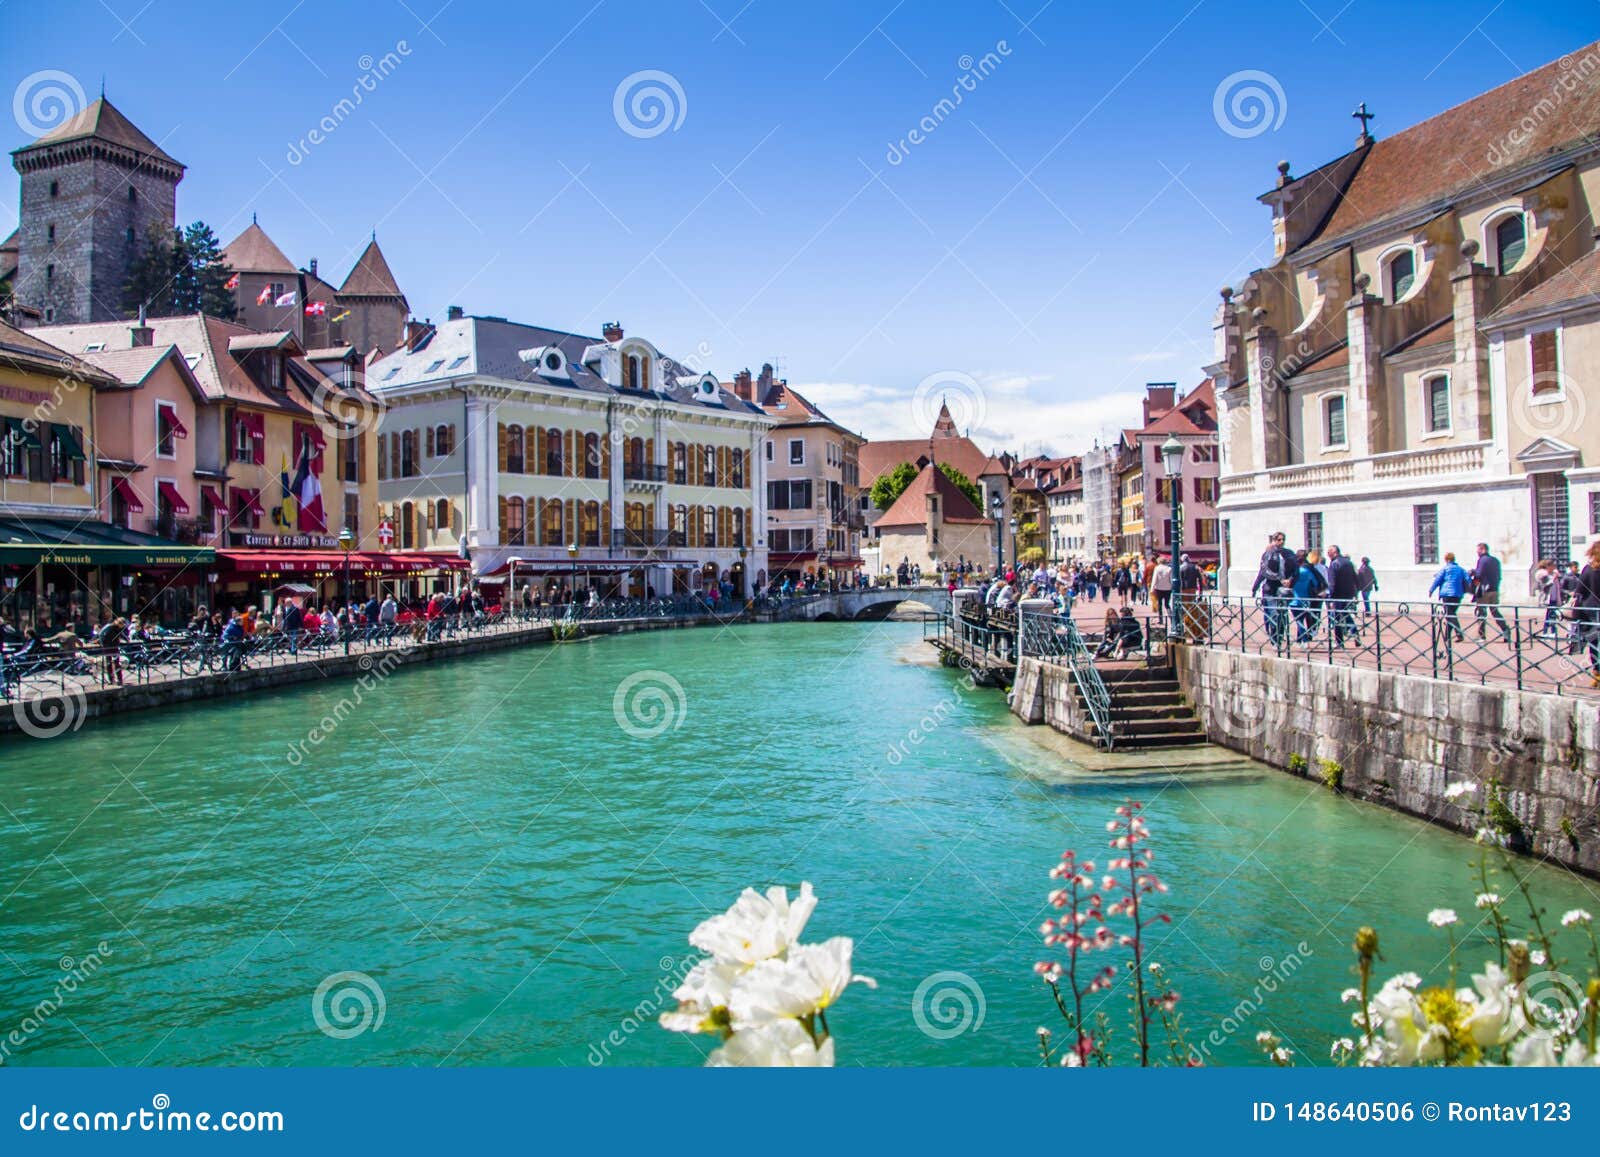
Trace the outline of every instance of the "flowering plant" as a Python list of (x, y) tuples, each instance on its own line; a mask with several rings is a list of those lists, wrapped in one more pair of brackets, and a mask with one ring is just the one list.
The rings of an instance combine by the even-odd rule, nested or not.
[(748, 887), (728, 910), (699, 924), (688, 937), (691, 945), (710, 955), (694, 966), (674, 993), (678, 1007), (661, 1015), (660, 1024), (671, 1031), (719, 1034), (723, 1043), (707, 1058), (707, 1067), (826, 1067), (834, 1065), (835, 1047), (825, 1012), (853, 981), (876, 987), (876, 981), (852, 973), (853, 940), (838, 936), (817, 944), (803, 944), (798, 940), (817, 903), (811, 884), (804, 881), (792, 903), (785, 887), (772, 887), (763, 895)]

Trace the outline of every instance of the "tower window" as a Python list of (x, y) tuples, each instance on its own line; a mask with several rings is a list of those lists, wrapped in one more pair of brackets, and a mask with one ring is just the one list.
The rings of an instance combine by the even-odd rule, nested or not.
[(51, 264), (47, 264), (46, 269), (46, 281), (53, 281), (55, 271), (53, 263)]
[(137, 191), (131, 184), (127, 190), (127, 200), (132, 203), (137, 201)]
[(49, 189), (49, 194), (51, 198), (57, 197), (59, 193), (59, 182), (54, 180), (50, 182)]
[(135, 231), (132, 227), (128, 227), (125, 231), (125, 238), (128, 243), (133, 243), (135, 239)]
[(47, 242), (54, 245), (56, 238), (56, 226), (52, 223), (47, 226)]

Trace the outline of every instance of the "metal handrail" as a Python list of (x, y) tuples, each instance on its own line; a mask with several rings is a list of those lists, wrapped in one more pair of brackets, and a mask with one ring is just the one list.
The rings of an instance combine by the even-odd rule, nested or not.
[(1065, 632), (1066, 654), (1069, 668), (1108, 751), (1114, 749), (1115, 737), (1111, 721), (1111, 696), (1075, 623), (1068, 619)]

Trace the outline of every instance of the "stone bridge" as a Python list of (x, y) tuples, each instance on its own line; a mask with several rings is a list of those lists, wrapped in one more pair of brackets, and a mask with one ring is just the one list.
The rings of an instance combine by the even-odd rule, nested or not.
[(797, 599), (782, 608), (775, 617), (787, 620), (802, 619), (815, 621), (856, 620), (866, 621), (887, 619), (899, 613), (907, 617), (920, 617), (921, 613), (949, 614), (951, 597), (944, 587), (921, 587), (887, 588), (831, 593)]

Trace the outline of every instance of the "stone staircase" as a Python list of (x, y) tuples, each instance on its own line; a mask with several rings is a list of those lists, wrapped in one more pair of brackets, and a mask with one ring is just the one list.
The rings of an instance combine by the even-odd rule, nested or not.
[[(1102, 664), (1098, 669), (1111, 698), (1111, 726), (1117, 751), (1190, 746), (1205, 743), (1206, 736), (1193, 710), (1182, 696), (1175, 674), (1165, 667), (1149, 667), (1142, 665)], [(1081, 737), (1102, 747), (1106, 745), (1089, 713), (1081, 691), (1073, 686), (1079, 700), (1080, 716), (1088, 732)]]

